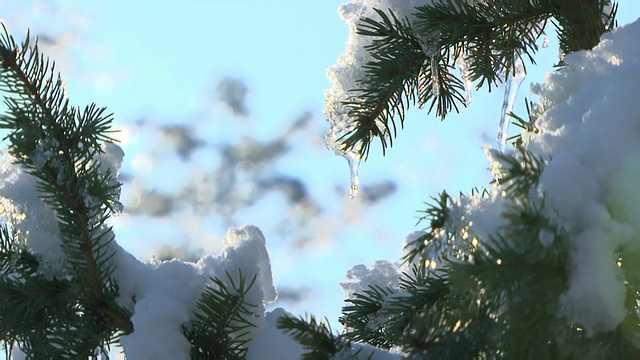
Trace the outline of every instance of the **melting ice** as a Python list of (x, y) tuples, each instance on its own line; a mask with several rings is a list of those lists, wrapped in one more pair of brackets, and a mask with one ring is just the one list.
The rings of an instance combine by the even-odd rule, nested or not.
[(499, 125), (498, 129), (497, 142), (499, 150), (503, 152), (505, 151), (509, 125), (508, 114), (512, 112), (519, 88), (526, 76), (526, 71), (521, 58), (517, 57), (515, 60), (514, 67), (515, 74), (512, 74), (511, 71), (507, 71), (505, 78), (505, 90)]
[(463, 82), (466, 94), (465, 95), (465, 105), (469, 105), (472, 102), (473, 96), (472, 97), (473, 84), (470, 77), (470, 73), (469, 68), (467, 62), (464, 58), (464, 56), (462, 56), (456, 60), (456, 63), (460, 72), (460, 75), (463, 80)]
[(350, 171), (350, 187), (349, 196), (351, 200), (354, 199), (358, 192), (359, 188), (359, 179), (358, 172), (360, 163), (362, 156), (358, 152), (350, 151), (343, 155), (347, 161), (349, 165)]

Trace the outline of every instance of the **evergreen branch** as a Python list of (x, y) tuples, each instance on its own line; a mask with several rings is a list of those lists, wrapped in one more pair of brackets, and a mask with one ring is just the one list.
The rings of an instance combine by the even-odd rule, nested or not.
[(515, 135), (507, 138), (507, 142), (511, 142), (516, 147), (522, 147), (522, 134), (526, 132), (536, 134), (540, 132), (536, 125), (537, 115), (537, 106), (533, 102), (528, 100), (525, 97), (525, 105), (527, 114), (527, 118), (526, 120), (516, 114), (512, 112), (508, 114), (513, 120), (512, 124), (522, 129), (522, 133)]
[(191, 359), (244, 359), (250, 340), (251, 328), (256, 327), (251, 318), (256, 316), (254, 310), (257, 306), (246, 302), (247, 294), (255, 283), (257, 278), (257, 273), (248, 284), (241, 271), (237, 270), (239, 279), (236, 283), (228, 272), (226, 274), (229, 285), (217, 278), (211, 278), (215, 286), (207, 287), (198, 302), (195, 318), (188, 327), (183, 325), (182, 331), (192, 345), (191, 354)]
[[(545, 358), (557, 358), (561, 348), (558, 339), (567, 336), (576, 336), (575, 330), (568, 326), (557, 316), (559, 309), (559, 299), (558, 295), (566, 291), (569, 269), (567, 262), (568, 256), (558, 256), (563, 246), (559, 246), (559, 241), (545, 248), (536, 237), (537, 232), (524, 236), (525, 230), (519, 232), (520, 238), (514, 237), (515, 242), (501, 237), (490, 238), (483, 246), (483, 250), (476, 253), (473, 264), (460, 264), (457, 270), (459, 276), (468, 276), (484, 286), (486, 293), (490, 295), (490, 301), (499, 306), (500, 311), (493, 314), (500, 327), (510, 329), (501, 334), (501, 351), (508, 357), (517, 357), (523, 354), (534, 354), (541, 355)], [(536, 225), (530, 224), (529, 231)]]
[(407, 354), (407, 358), (481, 358), (495, 349), (495, 345), (491, 341), (488, 329), (495, 323), (490, 317), (490, 307), (483, 302), (476, 302), (472, 289), (456, 283), (429, 270), (422, 264), (412, 266), (412, 274), (403, 274), (398, 291), (373, 286), (348, 301), (353, 305), (344, 307), (341, 321), (345, 326), (346, 332), (344, 336), (352, 341), (365, 342), (378, 347), (388, 349), (393, 347)]
[[(444, 358), (482, 358), (499, 351), (509, 358), (517, 358), (525, 354), (542, 355), (546, 358), (553, 358), (562, 353), (562, 346), (555, 340), (559, 336), (578, 345), (584, 340), (584, 335), (558, 317), (558, 295), (566, 291), (569, 272), (566, 238), (544, 214), (544, 203), (530, 199), (527, 191), (513, 193), (514, 199), (503, 215), (509, 225), (489, 239), (480, 240), (468, 261), (446, 261), (434, 272), (426, 271), (423, 263), (414, 265), (413, 275), (403, 274), (399, 288), (406, 296), (387, 299), (385, 314), (389, 314), (388, 333), (395, 334), (394, 344), (413, 356)], [(398, 334), (417, 334), (417, 338), (396, 336)], [(524, 299), (520, 294), (528, 294)]]
[(618, 256), (617, 264), (622, 271), (624, 278), (624, 284), (626, 288), (625, 305), (626, 315), (623, 321), (612, 331), (602, 332), (596, 335), (594, 340), (599, 344), (605, 344), (603, 357), (608, 358), (629, 359), (640, 358), (640, 350), (637, 345), (640, 338), (640, 315), (639, 311), (640, 307), (639, 303), (640, 295), (640, 252), (631, 244), (620, 246), (616, 252)]
[(410, 241), (405, 246), (405, 254), (403, 257), (403, 263), (412, 263), (416, 259), (423, 258), (430, 245), (440, 234), (449, 218), (449, 203), (451, 199), (447, 192), (443, 191), (438, 198), (432, 196), (433, 203), (426, 203), (427, 209), (421, 212), (425, 214), (418, 221), (417, 225), (424, 221), (428, 221), (429, 225), (426, 229), (426, 234)]
[(504, 191), (525, 194), (537, 184), (545, 163), (542, 157), (536, 155), (522, 147), (518, 147), (516, 154), (504, 153), (494, 150), (491, 151), (491, 156), (498, 160), (498, 165), (492, 167), (492, 171), (494, 171), (494, 178), (493, 182), (499, 186), (503, 187)]
[(108, 263), (114, 254), (112, 246), (113, 232), (103, 224), (114, 209), (119, 208), (118, 198), (120, 185), (109, 171), (104, 170), (96, 158), (102, 151), (100, 143), (111, 139), (108, 134), (113, 115), (105, 115), (104, 110), (90, 104), (84, 111), (70, 107), (65, 95), (64, 84), (55, 70), (55, 65), (39, 53), (37, 42), (31, 45), (29, 35), (22, 45), (18, 46), (3, 25), (4, 33), (0, 38), (0, 89), (9, 95), (3, 100), (9, 111), (0, 117), (0, 128), (10, 130), (5, 139), (10, 141), (9, 151), (17, 163), (23, 166), (26, 171), (38, 179), (37, 187), (42, 199), (56, 211), (62, 242), (61, 248), (69, 258), (66, 269), (73, 278), (71, 288), (76, 297), (75, 306), (82, 310), (82, 320), (89, 328), (74, 324), (75, 329), (80, 329), (91, 335), (81, 336), (73, 335), (75, 339), (109, 339), (116, 329), (127, 333), (133, 330), (127, 311), (116, 304), (117, 284), (109, 277), (114, 267)]
[(478, 81), (477, 88), (482, 87), (485, 81), (490, 91), (492, 85), (502, 81), (502, 74), (515, 72), (516, 59), (526, 55), (531, 62), (535, 63), (532, 55), (537, 51), (536, 40), (542, 33), (550, 14), (540, 1), (520, 0), (496, 0), (485, 2), (448, 1), (441, 0), (417, 8), (416, 16), (418, 20), (416, 25), (422, 34), (436, 34), (432, 46), (452, 49), (453, 59), (463, 56), (468, 65), (470, 81)]
[(516, 64), (523, 63), (523, 57), (535, 64), (534, 56), (538, 49), (537, 41), (543, 34), (547, 21), (554, 20), (563, 52), (567, 53), (591, 48), (597, 44), (601, 35), (614, 27), (617, 5), (605, 0), (493, 0), (487, 1), (439, 0), (416, 8), (415, 21), (411, 22), (407, 18), (399, 19), (393, 12), (374, 9), (379, 19), (363, 18), (357, 26), (357, 35), (373, 38), (371, 44), (365, 47), (371, 60), (362, 66), (365, 76), (358, 83), (358, 88), (350, 89), (351, 95), (343, 103), (350, 121), (347, 132), (339, 138), (343, 151), (354, 150), (366, 158), (374, 137), (380, 138), (383, 154), (393, 143), (393, 139), (398, 133), (394, 118), (398, 118), (402, 128), (408, 107), (417, 103), (419, 107), (430, 103), (428, 111), (443, 119), (454, 108), (457, 112), (459, 103), (466, 107), (463, 81), (451, 72), (459, 61), (466, 63), (465, 79), (475, 83), (477, 89), (485, 85), (490, 89), (516, 72)]
[(349, 305), (343, 307), (342, 311), (343, 315), (338, 320), (344, 325), (346, 332), (345, 336), (351, 340), (358, 342), (364, 342), (377, 347), (388, 349), (393, 345), (385, 336), (385, 330), (388, 319), (388, 317), (384, 310), (385, 304), (388, 299), (395, 291), (389, 288), (385, 288), (375, 285), (369, 285), (368, 288), (361, 293), (356, 293), (353, 298), (345, 300)]
[(388, 16), (383, 10), (374, 9), (381, 20), (364, 18), (357, 29), (359, 35), (374, 37), (372, 43), (366, 47), (373, 60), (364, 66), (365, 78), (359, 82), (360, 88), (352, 90), (352, 96), (343, 102), (349, 115), (353, 119), (355, 126), (340, 138), (344, 150), (357, 149), (366, 157), (373, 138), (378, 137), (384, 150), (393, 144), (393, 139), (397, 134), (397, 126), (393, 117), (399, 117), (400, 127), (404, 126), (405, 112), (409, 105), (418, 102), (420, 107), (431, 101), (430, 110), (435, 107), (437, 115), (443, 118), (453, 108), (457, 109), (456, 102), (463, 102), (463, 83), (450, 75), (450, 65), (440, 61), (442, 55), (434, 53), (430, 57), (425, 54), (418, 39), (412, 33), (407, 19), (400, 20), (391, 11)]
[(617, 11), (617, 4), (607, 0), (554, 0), (556, 1), (547, 0), (547, 6), (553, 14), (555, 20), (554, 23), (560, 44), (560, 48), (563, 54), (567, 54), (581, 50), (586, 50), (591, 49), (598, 44), (602, 35), (607, 32), (613, 29), (615, 25), (615, 18)]
[[(637, 344), (640, 337), (640, 318), (637, 311), (628, 311), (623, 321), (616, 328), (611, 331), (598, 334), (594, 340), (597, 344), (607, 344), (604, 348), (601, 346), (599, 347), (603, 354), (603, 358), (610, 359), (635, 359), (640, 358), (640, 350)], [(584, 350), (586, 341), (582, 341), (580, 344)], [(635, 294), (636, 300), (639, 294)], [(595, 347), (591, 344), (587, 344), (591, 347)]]
[(640, 253), (631, 246), (620, 246), (615, 253), (618, 255), (617, 264), (622, 270), (626, 289), (626, 295), (624, 304), (626, 312), (624, 319), (614, 328), (608, 331), (601, 331), (591, 336), (586, 335), (583, 327), (579, 324), (563, 324), (565, 328), (560, 331), (563, 341), (557, 352), (561, 354), (566, 358), (578, 358), (588, 354), (593, 358), (616, 359), (637, 359), (640, 355), (640, 350), (637, 345), (640, 338), (640, 318), (638, 300), (640, 296), (638, 276)]
[(2, 225), (0, 232), (0, 296), (3, 300), (0, 304), (0, 339), (8, 347), (18, 343), (22, 350), (34, 358), (63, 359), (94, 358), (95, 351), (104, 347), (103, 338), (109, 338), (110, 329), (92, 318), (89, 312), (79, 308), (72, 281), (46, 277), (38, 271), (39, 260), (23, 246), (17, 243), (13, 233), (6, 225)]
[[(491, 329), (495, 322), (491, 319), (492, 305), (481, 299), (476, 298), (475, 284), (467, 282), (458, 283), (456, 278), (450, 279), (447, 270), (432, 272), (422, 265), (412, 267), (412, 274), (403, 274), (400, 287), (408, 295), (390, 300), (390, 311), (397, 315), (390, 324), (391, 333), (396, 333), (404, 327), (398, 346), (408, 353), (410, 358), (416, 357), (429, 358), (483, 358), (489, 354), (495, 353), (496, 344), (491, 339)], [(448, 266), (449, 262), (444, 267)]]
[(566, 236), (545, 216), (544, 202), (539, 203), (528, 196), (527, 192), (513, 194), (517, 200), (512, 201), (503, 215), (509, 224), (481, 242), (472, 255), (472, 261), (448, 263), (447, 278), (462, 289), (472, 289), (479, 303), (484, 303), (490, 311), (486, 313), (492, 321), (485, 330), (490, 341), (497, 345), (506, 358), (517, 358), (525, 354), (535, 354), (544, 358), (556, 358), (562, 354), (564, 344), (558, 339), (572, 339), (577, 342), (583, 341), (585, 335), (557, 316), (561, 300), (558, 295), (566, 291), (571, 267)]
[(332, 331), (328, 323), (316, 320), (313, 315), (308, 318), (296, 317), (284, 315), (277, 319), (277, 328), (283, 330), (284, 333), (289, 334), (309, 352), (302, 355), (302, 359), (309, 360), (327, 360), (349, 346), (348, 342), (340, 337), (333, 335)]

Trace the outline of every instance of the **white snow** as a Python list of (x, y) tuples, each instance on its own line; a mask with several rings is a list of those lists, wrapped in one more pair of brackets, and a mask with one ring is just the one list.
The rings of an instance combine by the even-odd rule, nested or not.
[(181, 326), (187, 324), (196, 309), (196, 304), (206, 286), (214, 286), (208, 278), (216, 277), (229, 286), (228, 273), (237, 285), (240, 271), (243, 277), (249, 281), (257, 274), (256, 282), (247, 295), (245, 302), (256, 305), (253, 323), (264, 338), (262, 326), (273, 327), (273, 320), (264, 324), (265, 303), (275, 301), (276, 295), (271, 276), (271, 269), (263, 235), (256, 227), (246, 226), (236, 229), (229, 229), (224, 241), (224, 247), (220, 255), (206, 255), (195, 264), (175, 260), (148, 264), (142, 263), (122, 251), (119, 255), (115, 277), (119, 280), (121, 304), (132, 306), (131, 298), (136, 298), (132, 320), (134, 327), (134, 333), (122, 337), (120, 341), (127, 356), (133, 359), (156, 359), (160, 358), (185, 359), (189, 357), (190, 345), (181, 332)]
[(640, 232), (637, 209), (640, 197), (636, 187), (640, 177), (638, 165), (640, 157), (640, 103), (636, 98), (640, 88), (637, 80), (640, 76), (640, 50), (637, 46), (637, 38), (640, 33), (640, 22), (636, 21), (603, 36), (601, 43), (590, 51), (583, 51), (565, 56), (567, 67), (557, 72), (548, 74), (543, 85), (539, 88), (543, 113), (536, 126), (541, 130), (541, 134), (525, 136), (526, 147), (549, 160), (540, 179), (540, 189), (544, 192), (550, 216), (554, 217), (572, 237), (574, 248), (572, 258), (574, 265), (570, 288), (563, 297), (564, 305), (563, 314), (576, 323), (582, 324), (589, 333), (611, 330), (625, 317), (624, 303), (625, 291), (622, 273), (617, 263), (616, 248), (637, 249), (640, 244)]
[[(120, 337), (120, 344), (129, 359), (157, 359), (161, 358), (184, 359), (189, 358), (190, 344), (182, 334), (181, 327), (187, 325), (197, 309), (196, 304), (206, 286), (215, 286), (209, 278), (217, 277), (230, 286), (228, 275), (238, 285), (240, 273), (248, 282), (256, 275), (256, 281), (245, 297), (246, 302), (256, 306), (252, 321), (262, 335), (266, 330), (262, 329), (266, 303), (273, 302), (277, 296), (272, 277), (270, 262), (265, 239), (259, 229), (253, 226), (245, 226), (235, 229), (230, 229), (224, 239), (221, 254), (204, 256), (196, 263), (174, 261), (144, 263), (136, 259), (115, 243), (111, 243), (116, 267), (113, 275), (120, 287), (118, 302), (132, 312), (133, 333)], [(20, 238), (40, 258), (42, 274), (53, 277), (65, 277), (64, 268), (65, 257), (60, 248), (60, 240), (55, 212), (38, 198), (35, 178), (24, 171), (22, 167), (11, 163), (11, 157), (3, 153), (0, 176), (1, 220), (19, 230)], [(117, 176), (124, 154), (117, 145), (109, 143), (103, 146), (103, 153), (97, 156), (103, 173), (108, 169)], [(264, 326), (273, 331), (275, 320), (272, 316)]]
[[(565, 56), (566, 68), (546, 74), (544, 83), (532, 89), (540, 95), (540, 116), (536, 125), (540, 133), (524, 133), (523, 140), (526, 148), (547, 161), (537, 188), (532, 191), (530, 200), (540, 204), (544, 195), (546, 215), (564, 232), (570, 235), (572, 272), (568, 291), (561, 297), (562, 309), (559, 315), (574, 324), (580, 324), (588, 334), (611, 330), (621, 322), (625, 315), (624, 299), (625, 295), (624, 276), (616, 254), (617, 249), (636, 250), (640, 248), (640, 193), (636, 190), (640, 178), (640, 129), (640, 103), (635, 99), (640, 91), (640, 51), (637, 46), (637, 37), (640, 33), (640, 22), (636, 22), (605, 35), (600, 44), (590, 51), (583, 51)], [(507, 211), (507, 199), (499, 187), (494, 187), (488, 197), (461, 197), (453, 199), (447, 231), (466, 229), (468, 236), (486, 240), (491, 235), (498, 235), (508, 224), (501, 214)], [(537, 235), (543, 246), (551, 246), (556, 236), (547, 229)], [(487, 154), (493, 171), (502, 164), (494, 149), (488, 149)]]
[(276, 328), (276, 323), (278, 318), (285, 315), (292, 315), (281, 308), (277, 308), (272, 311), (266, 313), (264, 324), (254, 332), (252, 341), (247, 352), (247, 360), (298, 360), (304, 352), (302, 346), (292, 338), (289, 334), (285, 334), (280, 330)]
[(5, 222), (17, 230), (19, 236), (18, 241), (25, 242), (34, 254), (41, 258), (42, 273), (52, 277), (64, 277), (63, 268), (65, 257), (60, 248), (61, 240), (56, 215), (53, 209), (38, 198), (38, 193), (36, 183), (36, 178), (28, 174), (21, 166), (12, 164), (13, 158), (7, 153), (3, 151), (0, 161), (0, 213), (0, 221)]
[[(129, 267), (118, 264), (117, 271), (115, 275), (121, 285), (121, 297), (132, 298), (136, 299), (131, 320), (134, 327), (134, 333), (120, 337), (120, 343), (128, 357), (136, 359), (156, 359), (166, 356), (177, 359), (188, 359), (190, 344), (181, 332), (181, 325), (187, 323), (194, 309), (200, 294), (204, 288), (206, 279), (199, 275), (195, 265), (176, 261), (170, 261), (156, 264), (146, 264), (131, 276), (130, 273), (121, 273)], [(121, 257), (131, 261), (137, 261), (129, 257)], [(124, 278), (128, 283), (120, 280)]]
[(353, 298), (354, 293), (361, 293), (365, 290), (368, 290), (370, 286), (379, 286), (383, 288), (397, 288), (400, 277), (400, 273), (396, 265), (384, 260), (377, 260), (369, 270), (365, 265), (360, 264), (355, 266), (346, 273), (347, 280), (340, 284), (342, 288), (345, 292), (346, 298)]

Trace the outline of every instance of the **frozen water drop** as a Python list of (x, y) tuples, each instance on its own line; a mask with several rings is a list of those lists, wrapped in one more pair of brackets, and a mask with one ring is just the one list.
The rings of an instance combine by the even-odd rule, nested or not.
[(506, 147), (506, 141), (508, 136), (509, 120), (509, 113), (511, 113), (516, 99), (518, 90), (526, 76), (526, 71), (523, 63), (521, 59), (517, 57), (514, 64), (515, 69), (515, 74), (512, 74), (510, 70), (505, 74), (505, 83), (506, 83), (502, 109), (501, 112), (501, 116), (498, 129), (497, 142), (499, 150), (504, 152)]
[(343, 155), (347, 161), (350, 169), (350, 186), (349, 197), (351, 200), (355, 198), (359, 190), (359, 182), (360, 182), (358, 173), (360, 162), (362, 157), (361, 157), (360, 153), (354, 151), (350, 151)]

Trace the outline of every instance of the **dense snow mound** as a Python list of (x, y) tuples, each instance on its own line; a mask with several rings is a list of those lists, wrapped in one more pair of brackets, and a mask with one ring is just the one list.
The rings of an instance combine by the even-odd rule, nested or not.
[(563, 299), (565, 316), (592, 331), (611, 330), (625, 317), (623, 275), (616, 250), (637, 250), (640, 246), (640, 192), (636, 191), (640, 179), (640, 101), (636, 98), (640, 90), (640, 48), (636, 45), (640, 33), (640, 21), (635, 22), (604, 35), (599, 45), (589, 51), (582, 51), (568, 55), (565, 60), (567, 67), (546, 76), (544, 84), (539, 88), (541, 115), (536, 124), (541, 133), (524, 135), (526, 147), (548, 161), (540, 179), (539, 189), (544, 194), (548, 211), (572, 238), (573, 274), (569, 289)]

